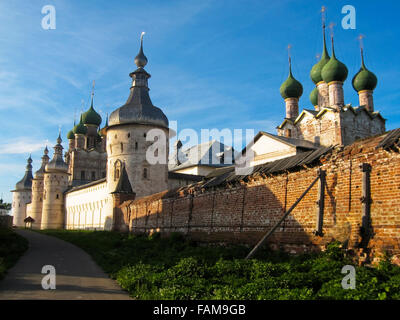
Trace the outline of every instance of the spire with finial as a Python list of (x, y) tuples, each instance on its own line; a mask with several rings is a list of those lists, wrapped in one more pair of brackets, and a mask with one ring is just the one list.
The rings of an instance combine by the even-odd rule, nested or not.
[(303, 88), (300, 82), (295, 79), (292, 73), (291, 62), (291, 52), (290, 54), (291, 45), (288, 45), (287, 50), (288, 48), (288, 55), (289, 73), (288, 77), (285, 82), (281, 85), (280, 90), (281, 95), (284, 99), (291, 98), (295, 98), (299, 99), (301, 96), (303, 92)]
[(329, 60), (330, 58), (326, 45), (326, 33), (325, 29), (326, 29), (325, 25), (326, 13), (325, 15), (326, 10), (327, 9), (323, 6), (321, 10), (322, 27), (323, 39), (323, 49), (321, 57), (320, 55), (320, 60), (313, 66), (310, 72), (310, 76), (312, 80), (316, 85), (322, 81), (323, 81), (321, 74), (322, 69)]
[(129, 96), (125, 104), (111, 113), (108, 120), (107, 126), (121, 125), (122, 123), (127, 124), (135, 123), (156, 125), (168, 128), (168, 120), (162, 110), (154, 106), (151, 100), (149, 93), (148, 80), (151, 76), (143, 67), (147, 64), (147, 59), (143, 52), (143, 39), (144, 31), (141, 35), (141, 43), (139, 53), (135, 58), (135, 63), (138, 68), (129, 74), (132, 79)]
[(28, 163), (26, 168), (28, 169), (32, 169), (32, 163), (33, 161), (31, 157), (31, 154), (30, 154), (28, 159), (27, 162)]
[(44, 150), (44, 153), (41, 159), (42, 159), (42, 163), (40, 169), (36, 171), (34, 177), (36, 178), (34, 179), (42, 178), (44, 174), (45, 170), (45, 167), (49, 161), (49, 155), (48, 157), (49, 150), (48, 152), (47, 144)]
[(46, 172), (57, 171), (67, 172), (68, 168), (68, 165), (64, 162), (63, 157), (63, 153), (62, 155), (63, 148), (61, 144), (62, 142), (61, 135), (61, 131), (60, 131), (56, 141), (57, 143), (54, 147), (54, 152), (52, 160), (46, 165), (45, 170)]
[(286, 119), (295, 119), (298, 115), (298, 102), (303, 92), (303, 88), (300, 82), (295, 79), (292, 73), (291, 64), (291, 55), (290, 53), (291, 45), (288, 45), (288, 54), (289, 74), (287, 79), (282, 84), (280, 88), (280, 93), (285, 101), (286, 107)]
[(331, 31), (332, 55), (330, 59), (321, 70), (321, 74), (323, 81), (324, 81), (329, 84), (329, 83), (334, 81), (343, 82), (346, 80), (348, 74), (348, 70), (346, 66), (336, 58), (334, 46), (334, 38), (333, 31), (334, 23), (331, 23), (329, 27), (330, 27)]
[(95, 84), (95, 80), (94, 79), (92, 85), (91, 98), (91, 102), (89, 110), (84, 113), (83, 112), (82, 118), (83, 122), (85, 125), (100, 126), (102, 119), (99, 113), (96, 112), (93, 105), (94, 95)]
[(374, 73), (368, 70), (365, 65), (364, 60), (364, 55), (363, 44), (362, 39), (365, 37), (361, 35), (358, 38), (360, 42), (361, 68), (353, 78), (352, 81), (353, 88), (358, 92), (360, 105), (364, 105), (369, 111), (373, 112), (374, 108), (373, 103), (372, 91), (376, 88), (378, 80)]
[(137, 67), (140, 68), (144, 68), (146, 65), (148, 61), (146, 56), (144, 55), (143, 50), (143, 37), (145, 34), (145, 32), (142, 32), (140, 38), (140, 49), (138, 55), (136, 56), (134, 61)]

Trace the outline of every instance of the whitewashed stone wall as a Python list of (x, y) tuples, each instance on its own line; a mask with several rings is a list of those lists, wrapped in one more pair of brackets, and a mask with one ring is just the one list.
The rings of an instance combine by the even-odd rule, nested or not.
[(18, 227), (22, 227), (26, 224), (24, 224), (24, 220), (26, 217), (26, 210), (27, 204), (31, 202), (31, 190), (25, 190), (21, 191), (13, 191), (12, 216), (13, 214), (13, 224), (17, 226)]
[(107, 184), (105, 181), (98, 184), (92, 185), (86, 188), (66, 193), (65, 198), (65, 229), (80, 229), (111, 230), (112, 226), (112, 198), (107, 189)]

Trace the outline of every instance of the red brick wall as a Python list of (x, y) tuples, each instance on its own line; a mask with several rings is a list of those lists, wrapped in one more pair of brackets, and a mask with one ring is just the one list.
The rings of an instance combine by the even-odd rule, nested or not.
[(352, 145), (340, 151), (336, 151), (321, 159), (321, 163), (313, 167), (300, 169), (267, 177), (258, 177), (234, 186), (203, 190), (184, 189), (175, 193), (170, 191), (124, 203), (121, 207), (126, 224), (129, 224), (131, 232), (150, 232), (159, 231), (163, 233), (182, 232), (195, 239), (210, 241), (242, 242), (254, 244), (274, 225), (315, 179), (319, 168), (326, 170), (325, 207), (323, 221), (323, 237), (316, 236), (312, 233), (316, 227), (318, 183), (314, 186), (268, 241), (273, 248), (281, 248), (291, 251), (317, 250), (333, 239), (348, 243), (350, 248), (357, 248), (361, 238), (359, 230), (362, 216), (362, 174), (360, 163), (368, 163), (372, 166), (371, 177), (371, 216), (374, 235), (367, 246), (372, 249), (372, 254), (386, 250), (393, 254), (400, 252), (400, 153), (375, 149), (376, 139), (371, 139), (366, 142)]

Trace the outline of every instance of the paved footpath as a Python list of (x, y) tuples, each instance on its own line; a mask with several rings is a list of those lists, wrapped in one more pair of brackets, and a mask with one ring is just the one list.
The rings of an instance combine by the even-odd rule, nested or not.
[[(27, 230), (15, 230), (18, 234), (26, 238), (29, 242), (29, 248), (13, 268), (9, 269), (8, 273), (4, 279), (0, 281), (0, 300), (7, 299), (31, 299), (84, 300), (124, 300), (129, 299), (128, 294), (120, 288), (116, 282), (108, 277), (92, 259), (88, 254), (81, 249), (71, 244), (60, 239), (35, 232)], [(56, 290), (44, 290), (41, 285), (42, 279), (47, 275), (41, 273), (43, 265), (51, 265), (55, 267), (56, 273)]]

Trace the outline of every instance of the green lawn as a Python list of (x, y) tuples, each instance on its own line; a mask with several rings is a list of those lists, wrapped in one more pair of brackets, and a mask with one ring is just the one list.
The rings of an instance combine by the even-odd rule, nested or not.
[(387, 262), (382, 262), (378, 268), (356, 267), (356, 289), (343, 290), (341, 283), (344, 276), (341, 272), (343, 266), (352, 263), (337, 243), (332, 243), (324, 253), (303, 255), (294, 257), (282, 253), (272, 252), (266, 249), (258, 254), (255, 259), (249, 260), (244, 259), (250, 248), (242, 246), (216, 246), (206, 245), (186, 240), (181, 236), (176, 234), (167, 239), (162, 239), (157, 235), (152, 237), (128, 235), (112, 232), (90, 231), (49, 231), (43, 232), (71, 242), (86, 250), (102, 268), (135, 298), (140, 299), (400, 299), (400, 267), (394, 266)]
[(14, 265), (23, 253), (27, 250), (28, 246), (28, 241), (24, 238), (20, 236), (10, 229), (0, 228), (0, 280), (4, 277), (7, 270)]

